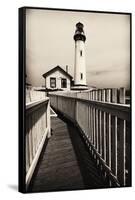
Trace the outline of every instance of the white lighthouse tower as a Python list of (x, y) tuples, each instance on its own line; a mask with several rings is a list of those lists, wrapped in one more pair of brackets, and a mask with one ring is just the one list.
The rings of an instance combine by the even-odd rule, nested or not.
[(86, 73), (85, 56), (85, 45), (86, 37), (84, 33), (83, 27), (84, 27), (82, 23), (81, 24), (80, 22), (76, 24), (76, 30), (74, 35), (75, 45), (75, 57), (74, 74), (74, 86), (71, 88), (77, 90), (79, 89), (80, 90), (88, 89), (86, 82)]

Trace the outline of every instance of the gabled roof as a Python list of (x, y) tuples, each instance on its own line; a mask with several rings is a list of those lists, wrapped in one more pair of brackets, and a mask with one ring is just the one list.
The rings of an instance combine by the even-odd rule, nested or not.
[(73, 77), (63, 69), (59, 66), (57, 66), (53, 68), (47, 72), (42, 75), (44, 78), (45, 78), (52, 73), (58, 70), (65, 74), (67, 76), (71, 79), (73, 79)]

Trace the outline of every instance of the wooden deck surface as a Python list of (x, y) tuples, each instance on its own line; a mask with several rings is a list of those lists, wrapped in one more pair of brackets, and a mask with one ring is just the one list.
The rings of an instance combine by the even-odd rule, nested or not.
[(95, 166), (79, 134), (77, 129), (71, 124), (66, 123), (56, 116), (55, 118), (52, 118), (51, 123), (53, 133), (46, 146), (43, 150), (37, 167), (30, 186), (29, 191), (30, 192), (56, 191), (63, 190), (85, 189), (92, 188), (101, 188), (105, 187), (105, 183), (104, 183)]

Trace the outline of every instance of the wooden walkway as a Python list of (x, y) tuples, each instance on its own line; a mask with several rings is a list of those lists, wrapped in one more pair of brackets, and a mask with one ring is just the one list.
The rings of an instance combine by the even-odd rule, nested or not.
[(51, 119), (51, 125), (53, 132), (52, 136), (48, 142), (45, 146), (43, 150), (33, 177), (29, 190), (29, 192), (55, 191), (64, 190), (86, 189), (91, 188), (102, 188), (106, 186), (99, 173), (84, 144), (80, 135), (79, 134), (77, 129), (71, 124), (67, 123), (63, 121), (60, 118), (56, 117)]

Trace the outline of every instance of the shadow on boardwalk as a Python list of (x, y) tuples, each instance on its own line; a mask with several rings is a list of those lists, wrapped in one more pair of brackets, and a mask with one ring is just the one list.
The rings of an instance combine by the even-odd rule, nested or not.
[(86, 148), (78, 131), (71, 123), (64, 121), (57, 117), (58, 118), (52, 118), (51, 124), (53, 132), (52, 137), (48, 140), (47, 144), (45, 144), (42, 152), (36, 169), (28, 192), (38, 192), (51, 191), (70, 190), (94, 188), (105, 188), (106, 186), (95, 165)]

